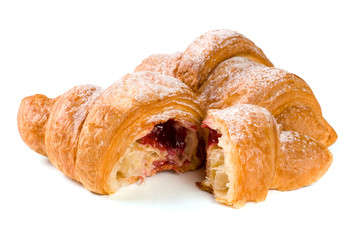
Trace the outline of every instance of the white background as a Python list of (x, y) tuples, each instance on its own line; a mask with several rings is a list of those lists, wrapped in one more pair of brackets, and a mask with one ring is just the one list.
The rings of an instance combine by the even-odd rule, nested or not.
[[(360, 164), (359, 71), (359, 26), (360, 22), (359, 7), (355, 1), (282, 1), (271, 1), (244, 3), (240, 1), (143, 1), (71, 1), (0, 1), (0, 55), (1, 107), (0, 228), (0, 239), (147, 239), (160, 238), (191, 239), (195, 238), (248, 239), (327, 239), (359, 239)], [(106, 87), (125, 74), (130, 72), (148, 55), (156, 53), (171, 53), (184, 50), (191, 41), (208, 30), (221, 28), (232, 29), (244, 34), (256, 43), (276, 66), (297, 74), (310, 85), (322, 107), (324, 116), (338, 133), (339, 139), (330, 149), (334, 156), (333, 164), (325, 176), (312, 186), (289, 192), (270, 191), (266, 201), (256, 204), (251, 203), (240, 209), (234, 209), (216, 203), (210, 194), (198, 190), (193, 182), (201, 180), (203, 174), (201, 170), (184, 174), (162, 173), (146, 180), (144, 184), (121, 189), (113, 196), (101, 196), (90, 193), (80, 185), (68, 179), (51, 165), (48, 160), (32, 151), (22, 142), (17, 131), (16, 116), (21, 98), (40, 92), (54, 98), (75, 85), (90, 83)]]

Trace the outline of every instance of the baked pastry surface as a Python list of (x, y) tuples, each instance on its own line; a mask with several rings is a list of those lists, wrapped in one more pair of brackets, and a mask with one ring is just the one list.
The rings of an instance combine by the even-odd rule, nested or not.
[(280, 148), (277, 156), (276, 167), (276, 172), (270, 188), (282, 191), (294, 190), (312, 184), (321, 178), (328, 170), (332, 163), (333, 157), (330, 151), (322, 144), (318, 141), (305, 135), (290, 131), (283, 131), (280, 135)]
[(205, 128), (205, 135), (207, 139), (207, 150), (206, 179), (199, 185), (202, 189), (213, 193), (217, 201), (231, 206), (238, 207), (249, 201), (257, 202), (265, 200), (269, 189), (286, 190), (291, 190), (312, 184), (325, 174), (332, 162), (332, 155), (326, 147), (316, 140), (304, 135), (295, 132), (281, 131), (272, 114), (267, 110), (259, 106), (246, 104), (239, 104), (220, 110), (209, 110), (202, 126)]
[(323, 117), (320, 106), (312, 91), (303, 79), (282, 69), (275, 68), (259, 47), (239, 33), (228, 30), (213, 30), (199, 37), (183, 52), (151, 55), (135, 68), (135, 73), (126, 75), (105, 90), (93, 85), (76, 86), (57, 98), (50, 98), (39, 94), (22, 99), (18, 114), (18, 129), (25, 143), (36, 152), (49, 157), (52, 164), (73, 180), (80, 182), (88, 189), (99, 194), (109, 194), (115, 192), (118, 188), (144, 179), (159, 171), (168, 170), (183, 172), (197, 168), (207, 156), (206, 179), (199, 185), (202, 189), (213, 193), (217, 201), (231, 206), (238, 207), (249, 201), (257, 202), (265, 200), (269, 189), (285, 191), (295, 189), (312, 184), (323, 176), (332, 163), (332, 155), (327, 148), (337, 140), (336, 133)]
[(295, 131), (316, 139), (326, 146), (332, 145), (337, 140), (337, 134), (324, 118), (319, 104), (312, 91), (305, 81), (296, 75), (274, 67), (259, 47), (239, 33), (228, 30), (212, 30), (194, 40), (188, 47), (183, 54), (168, 55), (164, 54), (151, 56), (143, 61), (135, 70), (149, 70), (169, 74), (181, 80), (189, 86), (198, 94), (202, 105), (206, 109), (222, 109), (240, 103), (259, 105), (266, 108), (275, 116), (278, 123), (282, 125), (284, 130)]
[(279, 131), (274, 117), (265, 109), (254, 105), (247, 105), (243, 104), (230, 107), (223, 110), (209, 110), (202, 126), (207, 130), (207, 170), (206, 179), (202, 182), (202, 186), (206, 189), (213, 191), (217, 201), (237, 207), (243, 205), (245, 202), (252, 201), (256, 202), (265, 200), (275, 174), (276, 158), (279, 146)]
[(336, 133), (333, 129), (323, 117), (320, 106), (312, 91), (308, 85), (304, 80), (297, 76), (284, 70), (272, 67), (267, 67), (244, 57), (234, 57), (220, 63), (213, 71), (207, 80), (202, 86), (199, 91), (199, 99), (202, 105), (206, 109), (223, 109), (238, 103), (258, 105), (268, 109), (275, 117), (284, 130), (295, 131), (309, 136), (316, 139), (326, 146), (330, 146), (335, 142), (337, 137)]
[(171, 77), (149, 72), (141, 72), (126, 75), (103, 92), (100, 88), (93, 86), (79, 86), (54, 99), (49, 99), (42, 95), (37, 95), (25, 98), (22, 102), (18, 114), (18, 124), (20, 134), (25, 142), (32, 148), (43, 154), (48, 156), (52, 163), (69, 177), (80, 182), (88, 189), (96, 193), (105, 194), (114, 192), (120, 187), (143, 179), (154, 174), (159, 171), (171, 169), (180, 172), (194, 169), (200, 165), (201, 159), (197, 156), (198, 132), (204, 113), (191, 90), (179, 80)]

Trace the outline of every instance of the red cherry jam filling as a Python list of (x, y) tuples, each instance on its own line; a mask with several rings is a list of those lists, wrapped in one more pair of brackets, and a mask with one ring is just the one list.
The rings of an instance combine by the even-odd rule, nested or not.
[(184, 127), (178, 124), (175, 120), (171, 119), (166, 122), (158, 124), (154, 127), (150, 133), (141, 139), (141, 144), (145, 145), (149, 145), (162, 151), (167, 151), (167, 155), (166, 160), (162, 160), (153, 162), (154, 169), (159, 169), (163, 168), (172, 169), (178, 172), (176, 166), (182, 166), (185, 164), (189, 164), (189, 160), (185, 159), (181, 160), (183, 157), (183, 153), (186, 147), (185, 140), (188, 134), (188, 130)]
[(217, 132), (217, 131), (210, 128), (208, 128), (209, 132), (208, 141), (208, 146), (210, 146), (214, 144), (218, 144), (219, 140), (218, 139), (223, 135)]
[(166, 122), (158, 124), (154, 127), (150, 133), (141, 139), (141, 144), (147, 145), (171, 152), (175, 149), (179, 149), (182, 153), (186, 146), (185, 141), (188, 131), (185, 127), (176, 125), (175, 127), (176, 121), (171, 119)]
[(219, 138), (223, 135), (219, 133), (215, 130), (208, 127), (207, 124), (203, 123), (201, 127), (204, 128), (206, 128), (208, 131), (208, 137), (207, 148), (208, 148), (213, 145), (216, 144), (218, 144), (219, 140)]

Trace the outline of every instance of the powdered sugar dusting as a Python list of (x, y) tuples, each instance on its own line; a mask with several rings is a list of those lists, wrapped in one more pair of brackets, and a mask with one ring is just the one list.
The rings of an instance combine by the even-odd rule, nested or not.
[(197, 38), (193, 43), (191, 43), (184, 53), (178, 68), (177, 76), (183, 81), (197, 91), (201, 86), (202, 83), (206, 80), (213, 69), (221, 62), (234, 56), (248, 56), (256, 61), (263, 63), (269, 66), (273, 66), (263, 53), (261, 49), (257, 47), (254, 43), (242, 35), (234, 31), (228, 30), (212, 30)]
[(193, 67), (201, 67), (209, 60), (211, 56), (208, 52), (209, 48), (210, 50), (215, 51), (219, 48), (221, 43), (225, 40), (231, 38), (237, 37), (241, 37), (245, 38), (244, 36), (234, 31), (224, 29), (220, 30), (212, 30), (207, 32), (201, 36), (195, 39), (192, 44), (189, 45), (181, 61), (192, 62)]
[(149, 104), (164, 100), (166, 98), (170, 98), (176, 96), (180, 96), (184, 99), (187, 98), (193, 102), (195, 98), (190, 88), (181, 81), (170, 76), (163, 75), (159, 73), (147, 72), (138, 72), (136, 73), (128, 74), (124, 76), (103, 92), (101, 96), (101, 103), (106, 105), (109, 104), (115, 104), (123, 109), (129, 109), (142, 104)]
[[(69, 101), (71, 102), (64, 103), (65, 109), (66, 114), (74, 119), (78, 119), (82, 122), (89, 109), (93, 104), (94, 100), (98, 98), (102, 91), (103, 91), (101, 87), (89, 84), (83, 85), (76, 86), (63, 95), (62, 101)], [(76, 104), (74, 104), (75, 102), (76, 100)]]
[(270, 112), (264, 108), (258, 106), (247, 104), (239, 104), (231, 107), (226, 108), (222, 110), (210, 110), (209, 114), (213, 115), (217, 118), (222, 119), (225, 123), (230, 135), (231, 140), (235, 142), (240, 142), (245, 139), (256, 133), (256, 128), (259, 128), (261, 126), (277, 126), (276, 122), (274, 118)]
[[(241, 103), (259, 105), (268, 108), (274, 103), (279, 96), (281, 96), (290, 90), (298, 92), (302, 92), (311, 95), (313, 95), (311, 90), (303, 80), (295, 75), (284, 70), (265, 66), (254, 62), (243, 57), (234, 57), (224, 61), (213, 71), (206, 83), (200, 90), (200, 102), (205, 105), (205, 108), (223, 108), (236, 103)], [(268, 109), (272, 112), (271, 108)]]
[(182, 52), (178, 52), (174, 54), (155, 54), (150, 56), (142, 61), (142, 63), (136, 67), (134, 72), (146, 71), (157, 72), (170, 76), (175, 77), (178, 66), (180, 62), (180, 60), (183, 54)]
[(299, 139), (300, 135), (296, 132), (287, 131), (283, 131), (280, 136), (280, 141), (283, 142), (292, 142), (297, 140), (295, 139)]
[[(280, 135), (280, 156), (283, 160), (279, 162), (281, 168), (286, 169), (290, 167), (290, 170), (294, 169), (301, 170), (300, 168), (305, 169), (307, 168), (312, 169), (323, 161), (331, 161), (331, 154), (326, 147), (316, 140), (312, 138), (297, 132), (289, 131), (283, 131)], [(293, 167), (295, 165), (298, 167)]]
[[(285, 149), (285, 147), (284, 143), (291, 144), (296, 144), (301, 145), (303, 149), (301, 150), (304, 152), (310, 150), (306, 150), (306, 148), (311, 148), (316, 145), (316, 140), (306, 135), (299, 134), (298, 132), (290, 131), (282, 131), (280, 135), (280, 142), (282, 143), (281, 147)], [(287, 149), (286, 149), (287, 151), (289, 150)]]
[[(213, 71), (207, 80), (199, 90), (199, 98), (201, 103), (206, 107), (210, 106), (212, 108), (219, 108), (222, 104), (222, 100), (227, 96), (229, 96), (236, 91), (241, 83), (239, 80), (242, 72), (247, 69), (249, 71), (254, 68), (264, 66), (244, 57), (233, 57), (220, 63)], [(214, 106), (212, 103), (219, 105), (220, 106)]]
[(83, 89), (80, 91), (78, 96), (82, 99), (82, 103), (79, 109), (82, 111), (77, 111), (77, 112), (74, 116), (74, 118), (83, 118), (88, 112), (93, 105), (95, 100), (98, 98), (103, 91), (104, 90), (100, 87), (93, 85), (81, 85), (83, 86), (79, 86)]

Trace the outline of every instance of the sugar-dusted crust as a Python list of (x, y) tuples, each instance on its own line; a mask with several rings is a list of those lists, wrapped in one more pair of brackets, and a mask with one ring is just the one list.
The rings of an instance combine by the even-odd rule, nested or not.
[(76, 173), (85, 187), (92, 191), (103, 194), (115, 192), (116, 188), (110, 184), (114, 182), (110, 173), (112, 172), (116, 164), (125, 153), (126, 149), (135, 141), (145, 136), (157, 124), (172, 119), (185, 122), (199, 127), (203, 116), (203, 112), (194, 95), (190, 89), (184, 84), (176, 79), (171, 77), (149, 72), (140, 72), (126, 75), (104, 91), (98, 99), (86, 118), (79, 140), (79, 144), (77, 158)]
[(135, 72), (142, 71), (149, 71), (158, 72), (175, 77), (179, 79), (189, 86), (196, 92), (208, 77), (213, 69), (221, 62), (234, 56), (244, 56), (256, 62), (269, 66), (274, 66), (265, 55), (260, 48), (256, 46), (253, 42), (244, 36), (234, 31), (222, 29), (224, 30), (215, 30), (209, 31), (194, 40), (187, 48), (184, 53), (180, 52), (173, 54), (158, 54), (152, 55), (142, 61), (140, 65), (136, 67)]
[[(35, 95), (23, 99), (18, 112), (18, 126), (21, 137), (33, 150), (48, 157), (52, 163), (69, 177), (82, 183), (87, 189), (100, 194), (108, 194), (114, 192), (121, 186), (138, 181), (159, 171), (171, 169), (181, 173), (199, 167), (201, 155), (196, 146), (201, 144), (201, 124), (205, 111), (209, 111), (203, 125), (214, 137), (207, 146), (207, 176), (200, 186), (204, 189), (213, 192), (217, 200), (228, 205), (238, 207), (248, 201), (263, 201), (266, 197), (268, 189), (290, 190), (311, 184), (319, 179), (331, 165), (332, 156), (326, 147), (335, 142), (337, 137), (335, 132), (322, 116), (321, 108), (309, 86), (296, 75), (274, 67), (259, 48), (248, 39), (236, 32), (228, 30), (215, 30), (206, 33), (191, 43), (184, 53), (151, 55), (136, 68), (135, 73), (126, 75), (104, 91), (95, 86), (87, 85), (74, 87), (59, 97), (51, 99), (43, 95)], [(286, 130), (279, 135), (279, 128)]]
[(137, 69), (144, 69), (169, 74), (178, 78), (192, 88), (195, 93), (199, 95), (199, 99), (205, 110), (213, 108), (222, 109), (240, 103), (259, 105), (266, 108), (275, 116), (278, 123), (282, 125), (284, 130), (296, 131), (316, 139), (326, 146), (332, 145), (337, 140), (337, 134), (324, 118), (319, 104), (309, 86), (301, 78), (296, 75), (274, 67), (259, 47), (239, 33), (229, 30), (212, 30), (195, 39), (188, 47), (183, 54), (173, 55), (160, 54), (151, 56), (142, 63)]
[[(213, 190), (215, 196), (218, 201), (231, 206), (238, 207), (249, 201), (257, 202), (265, 200), (275, 172), (275, 163), (279, 145), (279, 131), (274, 117), (265, 109), (258, 106), (242, 104), (233, 106), (222, 110), (209, 110), (204, 121), (205, 125), (221, 134), (217, 146), (208, 146), (207, 178), (201, 183), (205, 188)], [(216, 189), (212, 174), (217, 178), (215, 173), (211, 173), (213, 166), (220, 169), (220, 180), (227, 179), (223, 175), (227, 175), (228, 182), (226, 191)], [(222, 154), (224, 159), (222, 165), (212, 163)], [(221, 187), (225, 184), (217, 184)]]
[[(329, 168), (332, 162), (332, 156), (329, 150), (317, 140), (302, 134), (290, 131), (280, 131), (273, 115), (267, 110), (259, 106), (244, 104), (239, 104), (220, 110), (209, 110), (203, 124), (207, 132), (205, 136), (209, 139), (207, 149), (207, 158), (206, 179), (199, 185), (203, 190), (211, 192), (215, 195), (216, 200), (222, 203), (236, 207), (242, 206), (245, 202), (252, 201), (256, 202), (265, 200), (269, 188), (285, 191), (300, 188), (312, 184), (321, 178)], [(210, 136), (216, 131), (217, 140)]]
[(332, 162), (332, 154), (326, 147), (316, 140), (305, 135), (302, 135), (296, 132), (288, 131), (283, 131), (280, 136), (280, 149), (276, 163), (276, 172), (272, 181), (271, 188), (283, 191), (291, 190), (312, 184), (321, 178), (328, 170)]
[(62, 95), (58, 97), (52, 106), (46, 126), (45, 137), (46, 149), (47, 155), (52, 164), (60, 170), (67, 176), (77, 181), (79, 181), (75, 173), (76, 157), (78, 146), (79, 136), (84, 122), (90, 109), (103, 90), (100, 87), (92, 85), (83, 85), (74, 87)]
[[(193, 169), (200, 165), (200, 160), (196, 155), (197, 142), (201, 121), (204, 117), (204, 113), (190, 88), (177, 79), (157, 73), (145, 72), (140, 72), (126, 75), (103, 92), (99, 87), (88, 85), (74, 87), (64, 94), (54, 99), (50, 99), (43, 95), (36, 95), (23, 99), (18, 114), (18, 123), (20, 135), (29, 146), (40, 153), (48, 156), (51, 162), (67, 176), (82, 183), (87, 189), (100, 194), (108, 194), (116, 191), (120, 185), (117, 176), (118, 171), (124, 172), (131, 171), (125, 164), (119, 164), (125, 153), (130, 154), (126, 157), (130, 162), (142, 153), (137, 146), (140, 139), (146, 135), (158, 124), (163, 123), (171, 119), (175, 122), (175, 126), (186, 128), (187, 134), (185, 140), (186, 147), (181, 154), (182, 162), (177, 166), (167, 162), (150, 165), (155, 161), (165, 161), (166, 152), (160, 152), (157, 157), (149, 159), (149, 172), (139, 176), (131, 176), (127, 173), (129, 183), (133, 182), (162, 170), (171, 169), (181, 172)], [(141, 165), (136, 167), (141, 170), (145, 163), (141, 159), (137, 159)], [(132, 157), (130, 151), (126, 150), (132, 146), (135, 150)], [(171, 161), (176, 161), (178, 157), (172, 157)], [(148, 147), (148, 152), (152, 150)]]
[(142, 61), (142, 63), (135, 68), (134, 72), (146, 71), (162, 73), (162, 74), (170, 76), (175, 77), (181, 59), (183, 54), (182, 52), (176, 52), (178, 53), (170, 54), (155, 54), (150, 56)]
[(223, 29), (220, 30), (215, 30), (209, 31), (194, 40), (185, 51), (180, 63), (176, 76), (196, 91), (207, 78), (213, 69), (221, 62), (234, 56), (245, 56), (255, 61), (266, 65), (267, 66), (274, 66), (265, 55), (262, 50), (246, 37), (234, 31)]
[(303, 79), (293, 74), (281, 69), (265, 66), (257, 63), (245, 57), (233, 57), (219, 64), (199, 90), (199, 100), (205, 109), (222, 109), (235, 104), (250, 104), (262, 106), (270, 111), (275, 116), (278, 123), (282, 125), (283, 129), (294, 131), (310, 136), (316, 139), (326, 146), (333, 144), (337, 138), (336, 133), (323, 117), (320, 106), (310, 88)]
[(195, 90), (199, 89), (202, 83), (206, 80), (213, 69), (221, 62), (234, 56), (245, 56), (255, 61), (268, 66), (274, 66), (268, 59), (260, 48), (256, 46), (253, 42), (244, 36), (234, 31), (223, 29), (221, 30), (213, 30), (207, 32), (193, 41), (184, 52), (177, 73), (177, 77)]

